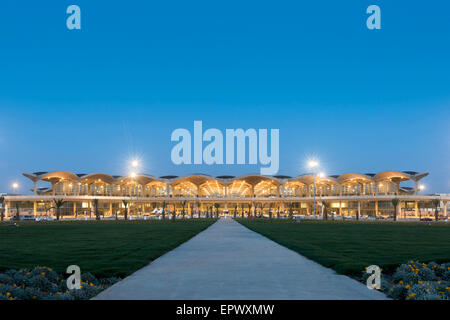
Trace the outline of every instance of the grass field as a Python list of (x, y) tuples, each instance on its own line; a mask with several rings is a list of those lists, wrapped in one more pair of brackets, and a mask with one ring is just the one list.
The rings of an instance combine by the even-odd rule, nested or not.
[(241, 224), (315, 261), (340, 273), (360, 275), (364, 268), (373, 264), (378, 265), (388, 272), (398, 265), (412, 259), (427, 262), (431, 261), (442, 262), (450, 262), (450, 224), (420, 223), (364, 222), (312, 221), (304, 220), (300, 223), (286, 220), (238, 219)]
[(216, 220), (213, 219), (174, 221), (109, 221), (91, 222), (87, 221), (79, 222), (19, 222), (19, 227), (11, 226), (11, 223), (0, 223), (0, 271), (8, 269), (32, 268), (36, 266), (47, 266), (58, 272), (65, 273), (67, 267), (72, 264), (80, 266), (82, 272), (90, 272), (98, 277), (125, 276), (146, 265), (151, 261), (181, 244), (209, 226)]

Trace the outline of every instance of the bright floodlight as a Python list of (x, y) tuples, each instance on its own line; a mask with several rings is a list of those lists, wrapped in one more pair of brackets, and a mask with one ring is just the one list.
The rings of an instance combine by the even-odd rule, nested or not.
[(308, 167), (310, 168), (314, 168), (318, 166), (320, 164), (315, 160), (310, 160), (308, 163)]
[(131, 163), (132, 167), (136, 168), (137, 167), (139, 166), (139, 161), (135, 159), (136, 160), (132, 160)]
[(14, 182), (12, 185), (13, 189), (17, 189), (19, 186), (17, 182)]
[(130, 176), (133, 178), (137, 177), (136, 176), (136, 173), (135, 172), (131, 172)]
[(320, 178), (326, 177), (325, 176), (324, 172), (320, 172), (319, 175)]
[(425, 188), (426, 187), (422, 184), (420, 185), (419, 186), (419, 190), (424, 190)]

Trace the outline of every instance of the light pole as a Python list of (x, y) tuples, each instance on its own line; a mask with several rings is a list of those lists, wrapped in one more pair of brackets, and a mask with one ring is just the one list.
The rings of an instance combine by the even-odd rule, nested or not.
[[(313, 171), (314, 183), (314, 204), (313, 213), (315, 219), (316, 217), (316, 175), (315, 171)], [(308, 163), (308, 167), (313, 170), (317, 167), (319, 166), (319, 165), (318, 161), (314, 160), (310, 160)]]
[[(137, 205), (136, 206), (136, 218), (138, 218), (139, 214), (139, 206), (138, 197), (139, 191), (139, 187), (136, 177), (137, 175), (134, 170), (131, 174), (132, 178), (136, 179), (135, 180), (136, 186), (137, 187), (136, 198)], [(139, 166), (139, 161), (136, 159), (131, 161), (131, 165), (135, 171)]]
[[(320, 186), (319, 188), (319, 202), (321, 205), (321, 212), (320, 212), (322, 215), (323, 208), (323, 204), (321, 198), (321, 196), (323, 187), (322, 185), (322, 190)], [(320, 183), (320, 179), (324, 177), (326, 175), (322, 172), (321, 172), (318, 174), (319, 180)], [(322, 218), (323, 220), (323, 217)]]

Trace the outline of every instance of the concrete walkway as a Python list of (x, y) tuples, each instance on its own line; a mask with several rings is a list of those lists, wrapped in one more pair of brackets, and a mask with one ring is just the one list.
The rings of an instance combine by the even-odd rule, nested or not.
[(364, 285), (348, 277), (336, 274), (333, 270), (324, 267), (246, 228), (229, 218), (220, 220), (190, 240), (155, 260), (150, 264), (99, 294), (95, 299), (181, 299), (295, 299), (387, 299), (382, 293), (369, 289)]

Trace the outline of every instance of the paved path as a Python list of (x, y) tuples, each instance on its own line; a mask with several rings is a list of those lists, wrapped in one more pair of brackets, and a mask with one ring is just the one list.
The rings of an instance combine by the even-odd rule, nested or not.
[(150, 264), (99, 294), (95, 299), (245, 299), (386, 299), (382, 293), (369, 289), (364, 285), (348, 277), (336, 274), (333, 270), (324, 267), (246, 228), (230, 218), (220, 220), (190, 240), (155, 260)]

